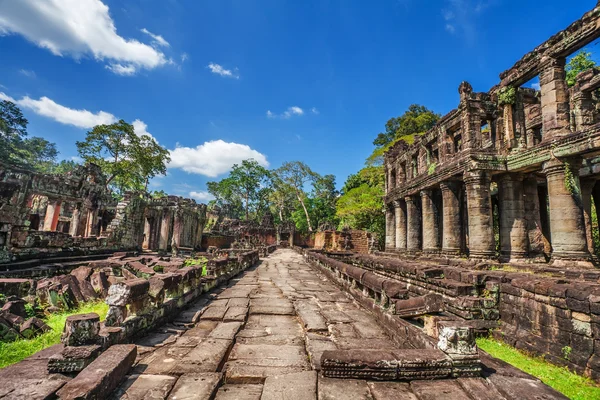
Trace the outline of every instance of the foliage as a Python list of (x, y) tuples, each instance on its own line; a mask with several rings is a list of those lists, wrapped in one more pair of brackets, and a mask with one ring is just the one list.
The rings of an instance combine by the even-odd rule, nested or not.
[(162, 190), (158, 191), (154, 191), (151, 193), (151, 197), (154, 199), (158, 199), (163, 198), (168, 196), (168, 194)]
[(428, 165), (428, 175), (433, 175), (435, 172), (437, 167), (437, 163), (433, 162)]
[(581, 50), (570, 59), (565, 68), (567, 85), (570, 87), (576, 85), (576, 78), (578, 74), (582, 72), (596, 67), (596, 62), (592, 60), (592, 53), (584, 50)]
[(99, 165), (108, 178), (107, 184), (121, 193), (131, 190), (146, 190), (149, 179), (157, 175), (166, 175), (166, 164), (170, 159), (168, 150), (160, 145), (149, 135), (136, 136), (132, 125), (121, 120), (113, 124), (96, 126), (87, 133), (85, 140), (76, 142), (79, 154), (85, 161)]
[(508, 104), (515, 104), (516, 102), (516, 95), (517, 93), (515, 88), (511, 86), (509, 86), (501, 88), (498, 94), (498, 103), (500, 106)]
[(595, 399), (600, 398), (600, 388), (591, 380), (571, 372), (566, 367), (559, 367), (551, 364), (540, 357), (534, 357), (498, 341), (488, 338), (478, 338), (477, 345), (492, 356), (500, 359), (538, 378), (543, 382), (571, 399), (582, 400)]
[(72, 160), (61, 160), (61, 161), (50, 166), (47, 171), (43, 171), (45, 172), (55, 174), (65, 174), (71, 172), (81, 165)]
[[(307, 206), (307, 197), (304, 188), (307, 183), (316, 181), (319, 177), (316, 173), (309, 168), (305, 163), (298, 161), (284, 163), (281, 167), (274, 172), (276, 178), (280, 183), (279, 185), (286, 188), (294, 193), (303, 211), (306, 221), (305, 229), (309, 232), (313, 232), (313, 228)], [(297, 218), (293, 218), (296, 223), (297, 228), (300, 228), (298, 224), (299, 222)]]
[(108, 311), (108, 305), (104, 302), (94, 302), (81, 305), (78, 309), (56, 314), (52, 314), (43, 321), (53, 330), (31, 339), (19, 339), (13, 342), (5, 343), (0, 343), (0, 368), (16, 363), (30, 356), (35, 353), (60, 342), (60, 337), (67, 317), (70, 315), (96, 312), (103, 321)]
[(207, 269), (208, 259), (204, 257), (198, 257), (196, 258), (189, 258), (184, 261), (183, 266), (183, 267), (194, 266), (200, 266), (202, 267), (202, 271), (201, 276), (206, 276), (207, 274)]
[(564, 179), (564, 183), (565, 187), (570, 194), (575, 197), (579, 198), (580, 190), (578, 186), (577, 182), (570, 165), (567, 162), (563, 165), (565, 166), (564, 175), (565, 175)]
[(257, 217), (258, 212), (261, 207), (264, 209), (264, 199), (269, 196), (265, 191), (270, 179), (270, 173), (255, 160), (251, 159), (242, 161), (241, 165), (235, 164), (230, 172), (229, 176), (218, 182), (207, 182), (208, 191), (216, 198), (215, 203), (223, 209), (229, 210), (230, 217), (238, 218), (244, 215), (245, 220), (249, 220), (251, 212)]

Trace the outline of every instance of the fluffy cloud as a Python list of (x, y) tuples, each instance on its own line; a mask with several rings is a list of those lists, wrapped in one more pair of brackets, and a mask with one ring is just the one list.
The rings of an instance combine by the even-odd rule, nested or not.
[(132, 123), (135, 132), (137, 136), (141, 136), (146, 135), (152, 138), (158, 143), (158, 141), (154, 138), (152, 134), (150, 134), (147, 130), (148, 127), (146, 123), (139, 119), (135, 119)]
[(178, 146), (173, 150), (170, 151), (171, 161), (168, 168), (178, 168), (190, 173), (198, 174), (214, 178), (229, 171), (234, 164), (240, 164), (243, 160), (252, 159), (256, 160), (259, 164), (265, 167), (269, 166), (266, 156), (246, 145), (220, 140), (216, 140), (206, 142), (194, 148)]
[(188, 193), (189, 197), (197, 201), (202, 202), (207, 202), (214, 199), (214, 196), (213, 196), (209, 193), (205, 191), (192, 191)]
[[(130, 75), (141, 69), (154, 69), (170, 62), (165, 55), (155, 47), (132, 39), (126, 39), (118, 35), (114, 22), (109, 14), (109, 8), (100, 0), (18, 0), (18, 1), (0, 1), (0, 34), (20, 34), (28, 40), (58, 56), (69, 55), (77, 59), (86, 56), (91, 56), (97, 60), (106, 62), (110, 70), (121, 75)], [(160, 36), (151, 34), (155, 43), (159, 43)]]
[(100, 124), (108, 124), (116, 122), (117, 118), (112, 114), (102, 111), (94, 113), (84, 109), (72, 109), (59, 104), (45, 96), (37, 100), (31, 98), (26, 96), (18, 100), (12, 98), (4, 93), (0, 92), (0, 99), (11, 101), (24, 108), (30, 109), (37, 114), (47, 117), (64, 124), (71, 125), (81, 128), (88, 129)]
[[(288, 119), (292, 117), (293, 116), (301, 116), (305, 114), (304, 110), (301, 108), (297, 106), (292, 106), (287, 108), (284, 112), (280, 114), (276, 114), (269, 110), (268, 109), (266, 114), (268, 118), (277, 118)], [(315, 107), (310, 111), (315, 114), (319, 114)]]
[(213, 73), (221, 76), (226, 77), (237, 79), (240, 77), (238, 72), (237, 69), (233, 70), (226, 69), (222, 66), (218, 64), (212, 63), (210, 63), (207, 67)]

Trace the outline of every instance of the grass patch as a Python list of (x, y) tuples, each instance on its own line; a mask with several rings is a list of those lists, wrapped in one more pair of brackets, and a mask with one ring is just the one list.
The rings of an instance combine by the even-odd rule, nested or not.
[(502, 360), (536, 377), (549, 386), (560, 392), (571, 399), (580, 400), (600, 399), (600, 387), (596, 385), (594, 381), (576, 374), (570, 371), (565, 367), (561, 367), (550, 364), (541, 357), (531, 356), (504, 343), (488, 338), (479, 338), (476, 343), (481, 349), (487, 352), (492, 356)]
[(91, 313), (95, 311), (103, 321), (108, 311), (108, 305), (103, 302), (89, 302), (81, 305), (79, 308), (61, 313), (52, 314), (43, 321), (52, 328), (52, 330), (29, 340), (25, 339), (19, 339), (13, 342), (5, 343), (0, 343), (0, 369), (18, 362), (32, 355), (37, 352), (60, 342), (60, 337), (67, 317), (74, 314)]

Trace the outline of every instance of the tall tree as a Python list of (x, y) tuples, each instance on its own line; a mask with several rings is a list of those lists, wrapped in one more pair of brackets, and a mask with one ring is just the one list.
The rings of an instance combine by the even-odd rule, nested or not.
[(266, 190), (270, 173), (255, 160), (251, 159), (242, 161), (241, 165), (235, 164), (230, 172), (229, 176), (218, 182), (207, 182), (208, 191), (216, 198), (217, 205), (228, 207), (233, 210), (238, 209), (242, 206), (244, 214), (245, 220), (249, 220), (251, 211), (257, 213), (267, 195)]
[(307, 207), (306, 195), (304, 191), (305, 185), (310, 182), (314, 182), (319, 176), (309, 168), (305, 163), (298, 161), (284, 163), (275, 173), (278, 179), (285, 185), (293, 189), (295, 195), (302, 208), (306, 219), (307, 229), (309, 232), (313, 232), (310, 216)]
[(142, 190), (146, 188), (148, 180), (152, 177), (166, 174), (166, 163), (170, 160), (168, 151), (157, 143), (153, 138), (147, 135), (137, 136), (132, 125), (121, 120), (116, 123), (96, 126), (87, 133), (85, 140), (76, 142), (79, 154), (85, 161), (98, 164), (107, 176), (107, 186), (111, 186), (121, 192), (129, 190)]

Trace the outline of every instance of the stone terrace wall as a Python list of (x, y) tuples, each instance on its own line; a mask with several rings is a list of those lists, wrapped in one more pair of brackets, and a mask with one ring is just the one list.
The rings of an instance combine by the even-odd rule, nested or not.
[(468, 269), (453, 260), (445, 260), (446, 265), (440, 265), (439, 261), (429, 263), (364, 255), (330, 254), (339, 261), (315, 251), (302, 250), (308, 260), (357, 277), (359, 282), (368, 285), (373, 278), (366, 279), (364, 272), (347, 270), (351, 264), (383, 278), (391, 278), (402, 283), (409, 293), (409, 299), (435, 294), (441, 296), (444, 315), (463, 320), (464, 326), (470, 326), (482, 333), (492, 329), (495, 337), (523, 350), (543, 356), (549, 361), (586, 375), (600, 381), (600, 271), (570, 270), (565, 271), (545, 269), (542, 276), (531, 273), (496, 270), (487, 270), (487, 265), (481, 264), (478, 269)]

